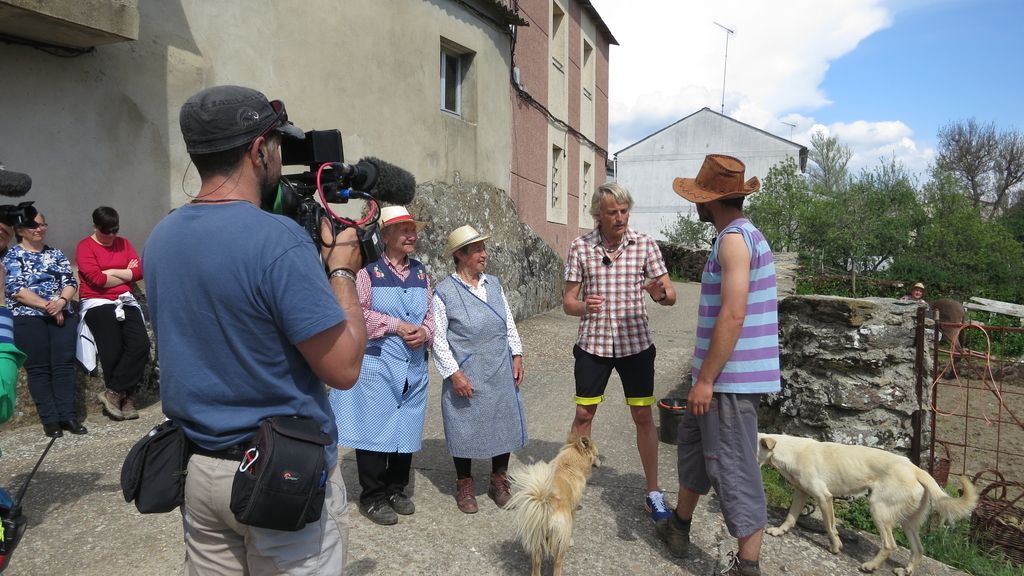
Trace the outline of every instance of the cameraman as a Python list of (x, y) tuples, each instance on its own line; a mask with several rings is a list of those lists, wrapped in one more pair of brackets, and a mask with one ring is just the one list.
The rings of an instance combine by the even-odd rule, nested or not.
[[(275, 194), (282, 170), (281, 136), (302, 137), (302, 132), (288, 121), (283, 102), (269, 102), (261, 92), (237, 86), (217, 86), (198, 92), (182, 106), (179, 120), (186, 148), (202, 179), (201, 190), (192, 202), (174, 211), (155, 226), (142, 256), (161, 370), (161, 397), (165, 414), (180, 423), (194, 447), (188, 468), (183, 513), (187, 574), (343, 574), (348, 532), (346, 491), (337, 463), (337, 432), (323, 383), (340, 390), (352, 387), (359, 375), (367, 335), (352, 272), (363, 267), (354, 228), (340, 233), (334, 246), (321, 252), (332, 274), (328, 280), (307, 232), (289, 218), (260, 210), (261, 199)], [(333, 440), (326, 450), (329, 479), (321, 518), (294, 533), (239, 524), (229, 509), (232, 482), (242, 453), (263, 418), (294, 415), (313, 418)]]

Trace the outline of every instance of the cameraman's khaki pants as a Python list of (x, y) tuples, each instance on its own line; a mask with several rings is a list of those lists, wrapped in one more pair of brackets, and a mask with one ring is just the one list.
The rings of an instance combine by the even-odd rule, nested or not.
[(237, 522), (229, 507), (232, 482), (238, 462), (194, 454), (189, 461), (184, 503), (182, 510), (186, 551), (184, 573), (190, 576), (227, 575), (252, 576), (290, 575), (344, 575), (348, 540), (348, 506), (344, 482), (337, 464), (330, 473), (323, 512), (318, 522), (307, 524), (302, 530), (291, 532), (253, 527)]

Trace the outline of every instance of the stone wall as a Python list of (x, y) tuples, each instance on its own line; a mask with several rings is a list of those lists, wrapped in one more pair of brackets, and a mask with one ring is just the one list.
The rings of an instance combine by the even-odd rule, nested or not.
[(519, 221), (515, 205), (504, 190), (482, 183), (464, 183), (457, 180), (453, 184), (438, 182), (423, 183), (418, 186), (415, 200), (408, 208), (416, 218), (429, 222), (420, 235), (415, 256), (426, 265), (433, 284), (455, 270), (452, 258), (445, 253), (448, 233), (462, 225), (469, 224), (490, 238), (487, 242), (488, 256), (487, 273), (497, 276), (502, 284), (516, 320), (520, 320), (561, 305), (564, 267), (563, 259), (528, 227)]
[(779, 302), (782, 392), (769, 398), (760, 412), (762, 431), (789, 434), (848, 444), (857, 444), (904, 452), (909, 452), (913, 435), (911, 418), (916, 409), (914, 327), (918, 304), (883, 298), (856, 299), (819, 296), (791, 296)]

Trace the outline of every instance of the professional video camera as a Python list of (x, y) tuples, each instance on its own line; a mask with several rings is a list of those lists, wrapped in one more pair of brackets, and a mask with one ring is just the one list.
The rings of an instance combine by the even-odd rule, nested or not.
[(0, 222), (13, 227), (35, 227), (35, 218), (39, 212), (32, 206), (33, 201), (26, 201), (15, 205), (0, 205)]
[[(344, 163), (341, 132), (337, 130), (313, 130), (305, 133), (305, 138), (301, 140), (286, 137), (282, 141), (282, 164), (287, 165), (304, 165), (309, 167), (309, 172), (283, 176), (274, 205), (265, 208), (291, 217), (306, 229), (317, 245), (329, 245), (334, 239), (322, 239), (320, 223), (325, 215), (333, 222), (335, 234), (348, 227), (358, 227), (361, 253), (365, 262), (376, 261), (384, 250), (377, 221), (379, 210), (378, 201), (394, 204), (409, 204), (415, 195), (415, 179), (411, 173), (376, 158), (368, 157), (353, 165)], [(352, 198), (365, 200), (369, 207), (362, 219), (356, 220), (336, 214), (329, 205), (346, 203)]]

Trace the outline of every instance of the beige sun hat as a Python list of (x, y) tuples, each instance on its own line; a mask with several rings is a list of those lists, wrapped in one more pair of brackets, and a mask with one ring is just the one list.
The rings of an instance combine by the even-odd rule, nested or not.
[(417, 231), (421, 230), (426, 224), (426, 222), (415, 220), (404, 206), (385, 206), (380, 211), (380, 227), (383, 228), (393, 224), (397, 224), (403, 222), (411, 222), (415, 224)]
[(447, 253), (450, 255), (463, 247), (476, 242), (489, 239), (490, 235), (481, 235), (476, 229), (469, 225), (465, 225), (456, 229), (449, 234), (447, 241)]
[(702, 166), (695, 178), (675, 178), (673, 182), (673, 190), (682, 197), (697, 204), (718, 200), (746, 196), (760, 189), (760, 180), (755, 176), (744, 182), (745, 163), (734, 157), (717, 154), (711, 154), (706, 156)]

